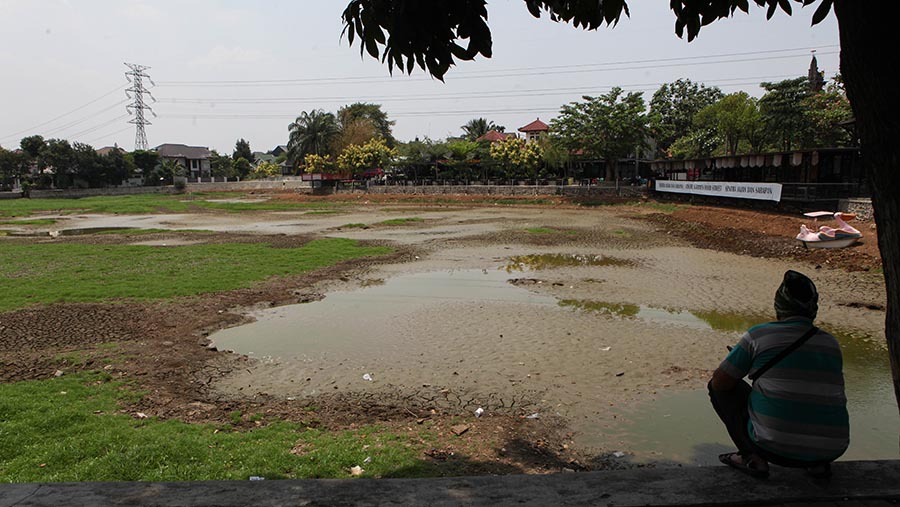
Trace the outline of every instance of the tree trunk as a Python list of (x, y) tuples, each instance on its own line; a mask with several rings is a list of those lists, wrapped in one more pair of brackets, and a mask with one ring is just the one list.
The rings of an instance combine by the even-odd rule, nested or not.
[(900, 407), (900, 155), (897, 144), (900, 139), (900, 100), (893, 80), (885, 73), (898, 67), (897, 51), (886, 49), (900, 47), (900, 33), (896, 26), (896, 6), (856, 0), (835, 0), (834, 7), (840, 30), (841, 56), (841, 72), (855, 117), (861, 145), (862, 160), (871, 188), (887, 295), (885, 330), (891, 364), (894, 390)]
[(605, 179), (607, 181), (616, 181), (616, 171), (617, 159), (609, 157), (605, 159), (606, 164)]

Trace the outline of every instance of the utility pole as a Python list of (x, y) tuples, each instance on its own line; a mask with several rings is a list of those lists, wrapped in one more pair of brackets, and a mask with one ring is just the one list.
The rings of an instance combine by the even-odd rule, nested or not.
[(151, 85), (156, 86), (149, 75), (144, 72), (151, 67), (134, 64), (124, 63), (131, 70), (125, 74), (132, 86), (125, 91), (129, 99), (133, 99), (133, 103), (126, 105), (127, 112), (135, 117), (127, 123), (136, 124), (135, 143), (134, 150), (148, 150), (148, 143), (145, 128), (146, 125), (151, 125), (151, 122), (145, 119), (144, 111), (147, 110), (155, 117), (157, 116), (153, 111), (151, 107), (144, 102), (144, 95), (149, 96), (152, 101), (156, 102), (150, 91), (145, 88), (143, 80), (146, 79)]

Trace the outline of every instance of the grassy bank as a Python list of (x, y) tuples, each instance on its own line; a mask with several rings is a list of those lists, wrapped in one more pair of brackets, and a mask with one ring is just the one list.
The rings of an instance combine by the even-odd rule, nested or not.
[[(109, 214), (146, 214), (168, 212), (186, 212), (194, 208), (221, 210), (233, 212), (248, 211), (281, 211), (334, 208), (340, 205), (332, 202), (297, 202), (273, 200), (267, 200), (256, 202), (216, 201), (221, 196), (196, 194), (192, 195), (171, 195), (145, 194), (141, 195), (88, 197), (73, 199), (22, 199), (0, 200), (0, 216), (24, 216), (40, 212), (71, 213), (75, 212)], [(241, 195), (230, 195), (230, 199), (238, 199)]]
[(426, 428), (414, 433), (395, 434), (373, 425), (353, 430), (327, 433), (301, 425), (267, 420), (261, 415), (242, 416), (263, 425), (251, 430), (236, 430), (229, 425), (203, 425), (135, 418), (133, 414), (119, 414), (120, 402), (141, 397), (125, 385), (112, 381), (104, 374), (85, 373), (47, 380), (0, 384), (0, 482), (105, 481), (246, 480), (253, 475), (269, 479), (321, 477), (348, 478), (352, 466), (363, 466), (366, 476), (422, 476), (435, 474), (434, 465), (417, 458), (433, 436)]
[(99, 301), (120, 298), (159, 299), (240, 288), (272, 276), (297, 274), (328, 266), (344, 260), (390, 253), (388, 247), (363, 247), (353, 240), (330, 238), (313, 241), (299, 248), (274, 248), (264, 244), (206, 244), (166, 247), (134, 245), (100, 245), (53, 243), (22, 245), (5, 245), (0, 251), (0, 312), (39, 303)]

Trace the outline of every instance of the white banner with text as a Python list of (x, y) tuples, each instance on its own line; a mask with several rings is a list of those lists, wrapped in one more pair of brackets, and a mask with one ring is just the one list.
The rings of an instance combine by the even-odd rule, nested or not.
[(735, 182), (698, 181), (656, 180), (656, 191), (682, 193), (747, 199), (766, 200), (781, 202), (782, 185), (777, 183)]

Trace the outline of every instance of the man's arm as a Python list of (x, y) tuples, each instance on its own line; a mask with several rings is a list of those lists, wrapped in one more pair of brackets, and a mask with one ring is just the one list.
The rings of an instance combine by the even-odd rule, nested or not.
[(721, 368), (717, 368), (713, 374), (710, 384), (712, 389), (715, 391), (729, 391), (735, 388), (739, 379), (736, 379), (727, 373)]

